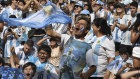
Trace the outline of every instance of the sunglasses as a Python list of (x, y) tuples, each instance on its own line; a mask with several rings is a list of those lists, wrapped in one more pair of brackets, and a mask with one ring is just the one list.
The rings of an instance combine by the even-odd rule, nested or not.
[(84, 6), (90, 6), (88, 4), (84, 4)]

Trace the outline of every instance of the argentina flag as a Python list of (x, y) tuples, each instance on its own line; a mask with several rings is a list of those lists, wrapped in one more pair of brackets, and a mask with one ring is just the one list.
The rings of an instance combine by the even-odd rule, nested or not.
[(13, 18), (9, 18), (8, 13), (8, 11), (7, 10), (3, 11), (1, 17), (0, 15), (0, 19), (6, 22), (8, 22), (6, 23), (10, 26), (24, 26), (34, 28), (41, 28), (46, 27), (46, 26), (51, 24), (54, 23), (60, 23), (64, 24), (71, 23), (72, 21), (70, 17), (66, 15), (63, 11), (54, 4), (52, 2), (48, 2), (42, 9), (35, 13), (31, 15), (26, 18), (22, 19)]
[(113, 60), (111, 63), (106, 66), (107, 69), (114, 74), (118, 74), (117, 73), (123, 65), (123, 60)]

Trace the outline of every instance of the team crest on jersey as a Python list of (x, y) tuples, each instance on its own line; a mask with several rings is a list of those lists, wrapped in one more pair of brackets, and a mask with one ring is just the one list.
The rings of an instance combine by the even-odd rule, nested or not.
[(97, 45), (98, 44), (102, 41), (98, 40), (100, 41), (97, 41)]

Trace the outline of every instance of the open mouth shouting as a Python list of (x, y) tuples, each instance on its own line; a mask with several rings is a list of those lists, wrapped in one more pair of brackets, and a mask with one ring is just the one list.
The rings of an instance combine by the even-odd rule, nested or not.
[(31, 74), (29, 73), (27, 73), (25, 74), (27, 79), (30, 79), (31, 78)]
[(46, 58), (44, 57), (40, 57), (40, 61), (43, 62), (47, 61), (46, 60)]
[(75, 27), (75, 31), (77, 32), (81, 30), (80, 29), (79, 27)]

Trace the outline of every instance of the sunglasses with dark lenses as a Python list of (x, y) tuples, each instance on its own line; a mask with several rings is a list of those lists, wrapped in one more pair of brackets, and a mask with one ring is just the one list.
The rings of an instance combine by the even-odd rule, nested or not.
[(84, 6), (90, 6), (88, 4), (84, 4)]

